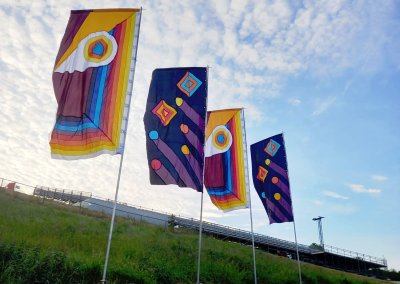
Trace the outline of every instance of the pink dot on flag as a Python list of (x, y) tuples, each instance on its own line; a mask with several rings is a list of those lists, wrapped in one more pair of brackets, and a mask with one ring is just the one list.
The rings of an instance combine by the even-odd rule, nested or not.
[(159, 170), (161, 167), (161, 163), (158, 159), (154, 159), (151, 161), (151, 165), (152, 169), (157, 170)]
[(186, 134), (190, 131), (189, 130), (188, 125), (184, 124), (181, 124), (180, 127), (181, 131)]
[(277, 184), (279, 180), (277, 177), (273, 177), (272, 179), (272, 183), (275, 184)]

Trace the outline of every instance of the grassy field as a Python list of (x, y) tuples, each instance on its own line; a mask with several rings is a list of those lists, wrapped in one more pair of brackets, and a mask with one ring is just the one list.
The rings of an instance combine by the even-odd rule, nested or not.
[[(0, 188), (0, 283), (98, 283), (101, 279), (109, 227), (109, 218), (89, 211), (16, 193), (10, 193)], [(159, 227), (144, 223), (135, 223), (129, 220), (117, 219), (115, 224), (107, 277), (109, 283), (195, 283), (197, 268), (198, 233), (187, 230)], [(250, 246), (218, 240), (207, 236), (203, 236), (201, 283), (254, 283), (253, 274), (252, 251)], [(298, 283), (297, 262), (260, 251), (256, 251), (258, 283)], [(302, 273), (303, 283), (388, 283), (385, 282), (302, 263)]]

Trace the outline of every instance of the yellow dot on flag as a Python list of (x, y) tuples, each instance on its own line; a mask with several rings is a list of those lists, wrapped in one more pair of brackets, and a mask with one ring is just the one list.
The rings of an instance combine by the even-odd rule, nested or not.
[(188, 155), (190, 152), (189, 147), (188, 149), (187, 145), (183, 145), (181, 148), (181, 150), (184, 155)]
[(279, 200), (278, 201), (281, 199), (281, 195), (279, 193), (275, 193), (274, 196), (275, 200)]
[(177, 97), (176, 100), (176, 104), (177, 106), (181, 106), (183, 102), (183, 99), (179, 97)]
[(270, 159), (266, 159), (265, 162), (266, 165), (269, 165), (270, 163)]

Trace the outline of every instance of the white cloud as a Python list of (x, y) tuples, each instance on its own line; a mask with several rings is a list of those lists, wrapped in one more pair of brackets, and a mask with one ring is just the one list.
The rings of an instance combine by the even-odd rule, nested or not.
[(380, 182), (385, 181), (388, 179), (386, 176), (380, 175), (372, 175), (371, 178), (372, 180)]
[(335, 104), (337, 98), (335, 97), (326, 97), (328, 98), (321, 99), (317, 99), (314, 104), (315, 106), (315, 108), (313, 112), (312, 113), (313, 116), (317, 116), (325, 112)]
[(302, 102), (299, 98), (295, 97), (290, 98), (288, 99), (288, 103), (292, 105), (293, 106), (297, 106), (301, 104)]
[(325, 191), (322, 193), (326, 196), (332, 197), (333, 198), (346, 200), (349, 199), (348, 197), (344, 196), (332, 191)]
[(310, 201), (316, 206), (319, 206), (320, 207), (324, 205), (324, 202), (323, 202), (319, 200), (314, 200)]
[(374, 194), (378, 194), (382, 192), (382, 190), (380, 189), (371, 188), (367, 188), (363, 185), (357, 184), (346, 184), (353, 192), (362, 193)]

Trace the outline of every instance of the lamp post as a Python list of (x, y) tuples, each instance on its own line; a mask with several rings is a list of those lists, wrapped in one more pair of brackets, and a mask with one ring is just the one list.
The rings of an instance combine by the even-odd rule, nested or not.
[(326, 217), (319, 216), (319, 217), (314, 218), (311, 220), (316, 221), (318, 221), (318, 229), (319, 233), (320, 245), (324, 251), (324, 242), (323, 237), (322, 222), (321, 220)]

